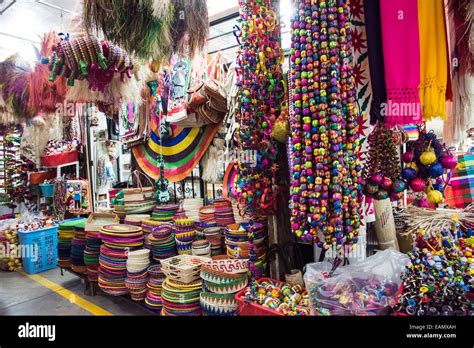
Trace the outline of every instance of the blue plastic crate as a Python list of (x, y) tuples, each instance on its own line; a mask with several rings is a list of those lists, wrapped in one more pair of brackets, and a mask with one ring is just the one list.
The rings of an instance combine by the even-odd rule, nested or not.
[(57, 267), (58, 249), (58, 226), (54, 227), (50, 227), (38, 230), (25, 232), (18, 232), (20, 246), (22, 246), (22, 262), (24, 271), (29, 274), (33, 274), (45, 271)]

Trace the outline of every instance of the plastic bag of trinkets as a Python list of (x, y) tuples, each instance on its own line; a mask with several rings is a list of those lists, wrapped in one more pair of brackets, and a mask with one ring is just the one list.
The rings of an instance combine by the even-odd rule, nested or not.
[(409, 261), (406, 255), (394, 250), (389, 249), (378, 253), (355, 265), (341, 267), (330, 273), (326, 279), (311, 280), (306, 277), (305, 281), (309, 280), (307, 286), (308, 288), (311, 314), (323, 316), (336, 315), (357, 315), (361, 316), (380, 315), (385, 308), (393, 306), (401, 283), (400, 274)]

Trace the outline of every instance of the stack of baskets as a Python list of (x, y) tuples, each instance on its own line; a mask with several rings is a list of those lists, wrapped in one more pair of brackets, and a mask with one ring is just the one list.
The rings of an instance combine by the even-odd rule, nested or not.
[(128, 255), (126, 267), (127, 267), (127, 276), (125, 280), (125, 285), (129, 291), (132, 300), (137, 301), (141, 301), (145, 300), (147, 292), (147, 284), (149, 280), (148, 275), (148, 268), (150, 263), (149, 258), (150, 250), (146, 249), (141, 249), (129, 252)]
[(165, 277), (161, 269), (161, 264), (154, 264), (156, 265), (149, 266), (148, 270), (149, 278), (147, 285), (147, 292), (145, 302), (146, 307), (153, 310), (160, 311), (162, 310), (162, 297), (161, 299), (162, 284)]
[(175, 216), (179, 209), (179, 205), (175, 204), (169, 204), (165, 205), (160, 205), (155, 207), (151, 215), (151, 219), (155, 221), (166, 223), (172, 223), (173, 221), (174, 216)]
[(152, 232), (148, 237), (149, 242), (152, 250), (153, 259), (156, 261), (174, 256), (177, 254), (176, 243), (174, 235), (172, 232), (172, 225), (168, 224), (162, 224), (155, 227)]
[(194, 220), (190, 219), (176, 219), (175, 222), (175, 237), (177, 249), (180, 255), (192, 255), (192, 244), (195, 238), (196, 234), (194, 224)]
[(82, 274), (86, 273), (87, 271), (86, 265), (84, 263), (84, 252), (86, 244), (85, 219), (79, 223), (74, 226), (74, 235), (71, 242), (71, 268), (74, 272)]
[[(248, 235), (249, 223), (245, 223), (229, 225), (225, 233), (226, 254), (231, 258), (238, 259), (248, 259), (250, 250)], [(266, 264), (265, 265), (266, 251), (266, 239), (267, 237), (265, 225), (260, 222), (254, 222), (254, 249), (257, 259), (255, 265), (259, 274), (263, 274)]]
[(200, 294), (202, 287), (202, 282), (200, 278), (200, 269), (202, 264), (210, 260), (209, 258), (186, 255), (179, 255), (172, 258), (161, 260), (162, 270), (166, 277), (163, 283), (161, 296), (163, 305), (162, 315), (169, 316), (194, 316), (201, 315), (200, 298)]
[(99, 275), (98, 280), (99, 287), (105, 292), (112, 295), (123, 295), (129, 292), (125, 284), (125, 279), (127, 275), (127, 269), (126, 265), (128, 252), (139, 249), (143, 246), (143, 234), (141, 228), (128, 225), (113, 224), (102, 227), (100, 234), (103, 244), (100, 249), (99, 267), (98, 271)]
[(220, 227), (210, 227), (205, 229), (204, 228), (203, 234), (204, 232), (205, 239), (210, 242), (211, 246), (211, 255), (213, 256), (220, 255), (222, 252), (222, 228)]
[(202, 265), (200, 275), (203, 281), (203, 292), (200, 293), (200, 302), (204, 315), (209, 316), (232, 316), (237, 315), (238, 305), (235, 294), (246, 287), (248, 283), (248, 260), (242, 259), (229, 259), (224, 256), (215, 258), (211, 261), (207, 262)]

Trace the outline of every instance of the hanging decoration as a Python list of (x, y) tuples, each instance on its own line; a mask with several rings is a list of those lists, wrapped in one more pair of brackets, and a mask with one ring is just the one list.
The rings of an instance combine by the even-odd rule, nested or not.
[(85, 0), (83, 4), (83, 16), (84, 26), (89, 33), (96, 32), (102, 32), (105, 38), (123, 47), (130, 52), (134, 52), (139, 59), (146, 60), (152, 58), (158, 66), (160, 62), (169, 60), (173, 54), (187, 55), (191, 57), (198, 51), (202, 51), (207, 41), (209, 31), (208, 21), (207, 2), (203, 0), (158, 1), (150, 0), (120, 2), (100, 0)]
[(365, 181), (364, 190), (365, 195), (378, 200), (382, 200), (390, 197), (394, 201), (401, 199), (407, 183), (400, 177), (401, 168), (397, 145), (394, 141), (394, 137), (395, 131), (389, 130), (383, 122), (378, 122), (368, 138), (369, 146), (364, 176)]
[[(347, 0), (327, 1), (295, 1), (295, 13), (292, 19), (292, 36), (290, 69), (292, 89), (290, 122), (293, 159), (291, 197), (291, 229), (297, 236), (306, 240), (314, 240), (319, 247), (328, 248), (332, 245), (342, 246), (356, 244), (360, 225), (361, 181), (361, 168), (358, 162), (359, 145), (357, 95), (354, 76), (350, 25), (348, 21), (349, 6)], [(324, 233), (324, 238), (320, 240), (319, 233)]]
[(21, 59), (16, 53), (8, 58), (0, 64), (0, 82), (3, 100), (5, 101), (7, 110), (11, 110), (18, 123), (23, 119), (27, 118), (32, 118), (34, 115), (28, 107), (29, 99), (29, 82), (31, 70), (26, 62)]
[(282, 70), (283, 52), (281, 48), (280, 25), (274, 5), (279, 2), (268, 0), (257, 1), (247, 0), (239, 0), (241, 30), (238, 36), (240, 47), (238, 58), (237, 82), (240, 87), (237, 98), (239, 106), (236, 115), (238, 126), (236, 133), (238, 146), (237, 151), (256, 154), (256, 163), (251, 164), (244, 160), (238, 161), (239, 175), (236, 184), (238, 198), (244, 214), (249, 218), (248, 236), (251, 282), (255, 277), (257, 256), (254, 250), (254, 221), (259, 216), (267, 216), (274, 194), (272, 180), (277, 168), (274, 162), (277, 150), (276, 145), (271, 136), (275, 120), (279, 115), (284, 92), (282, 80)]
[(421, 207), (426, 207), (428, 202), (432, 204), (438, 204), (442, 202), (444, 198), (444, 189), (448, 183), (444, 178), (448, 170), (454, 169), (457, 165), (457, 157), (452, 154), (450, 149), (441, 143), (433, 131), (427, 132), (424, 124), (419, 129), (419, 136), (413, 145), (402, 156), (402, 161), (406, 164), (401, 174), (413, 192), (417, 193), (416, 204)]
[(134, 62), (129, 54), (121, 48), (106, 41), (101, 41), (94, 37), (71, 39), (67, 35), (62, 37), (60, 41), (56, 43), (51, 59), (47, 58), (43, 58), (43, 63), (48, 64), (51, 72), (49, 80), (54, 81), (58, 76), (67, 78), (67, 85), (72, 88), (77, 80), (88, 80), (90, 90), (105, 93), (108, 85), (112, 82), (115, 73), (119, 73), (122, 82), (126, 76), (131, 79), (134, 66)]
[[(50, 73), (48, 67), (43, 64), (37, 64), (29, 74), (29, 101), (28, 106), (34, 115), (41, 113), (49, 113), (56, 112), (58, 103), (60, 104), (64, 102), (67, 89), (65, 79), (57, 79), (54, 81), (49, 81)], [(42, 37), (40, 53), (41, 57), (50, 57), (53, 53), (53, 48), (60, 38), (55, 32), (49, 32)]]

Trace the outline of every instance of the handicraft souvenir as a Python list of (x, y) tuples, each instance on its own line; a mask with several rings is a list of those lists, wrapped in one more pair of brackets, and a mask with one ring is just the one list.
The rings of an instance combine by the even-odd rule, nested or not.
[[(291, 20), (292, 38), (290, 57), (290, 116), (292, 159), (291, 198), (290, 202), (291, 214), (291, 229), (296, 236), (305, 240), (313, 240), (319, 246), (326, 249), (335, 244), (340, 248), (357, 243), (360, 223), (361, 183), (361, 167), (358, 160), (359, 144), (357, 94), (353, 69), (352, 43), (349, 19), (349, 0), (322, 1), (296, 1), (294, 5), (295, 11)], [(323, 239), (318, 236), (321, 231)]]

